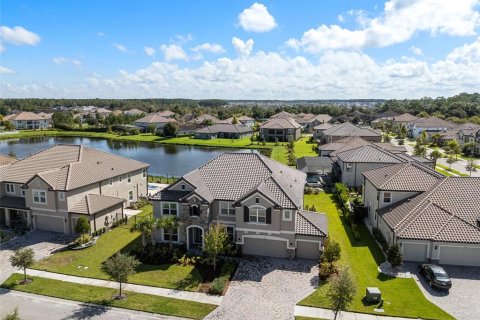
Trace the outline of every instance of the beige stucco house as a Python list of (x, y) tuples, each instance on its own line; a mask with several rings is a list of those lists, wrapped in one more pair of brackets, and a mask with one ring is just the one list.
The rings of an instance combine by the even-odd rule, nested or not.
[[(240, 247), (244, 255), (257, 255), (281, 257), (318, 259), (324, 240), (327, 235), (327, 220), (325, 215), (303, 210), (303, 191), (307, 174), (255, 153), (224, 153), (182, 177), (178, 181), (151, 197), (154, 208), (154, 216), (171, 215), (178, 217), (180, 224), (179, 228), (174, 232), (173, 241), (185, 244), (188, 249), (203, 248), (203, 236), (211, 224), (218, 223), (226, 226), (231, 242)], [(169, 236), (162, 229), (155, 233), (156, 241), (167, 241)]]
[(4, 121), (5, 120), (11, 121), (16, 130), (30, 130), (45, 129), (51, 127), (51, 116), (46, 114), (42, 115), (31, 112), (21, 112), (17, 114), (12, 114), (4, 117)]
[(89, 219), (92, 231), (108, 226), (114, 221), (123, 217), (123, 208), (130, 203), (147, 196), (147, 164), (84, 146), (80, 145), (56, 145), (25, 158), (0, 167), (0, 225), (12, 228), (36, 229), (66, 233), (73, 233), (77, 219), (82, 215)]
[(260, 126), (260, 136), (261, 140), (266, 141), (275, 141), (286, 142), (295, 141), (300, 139), (302, 126), (293, 119), (288, 117), (279, 117), (272, 118), (265, 122)]

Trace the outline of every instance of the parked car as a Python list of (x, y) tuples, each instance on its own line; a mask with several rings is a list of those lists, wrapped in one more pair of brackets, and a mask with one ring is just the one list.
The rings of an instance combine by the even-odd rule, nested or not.
[(419, 272), (427, 281), (430, 286), (440, 289), (444, 289), (448, 290), (451, 288), (452, 284), (451, 280), (443, 268), (439, 266), (431, 264), (420, 264), (418, 267)]

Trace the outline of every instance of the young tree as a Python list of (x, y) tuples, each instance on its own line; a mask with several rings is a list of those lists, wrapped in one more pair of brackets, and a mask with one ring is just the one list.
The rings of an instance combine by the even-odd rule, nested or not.
[(449, 155), (446, 161), (449, 165), (449, 171), (451, 168), (451, 164), (455, 162), (456, 161), (454, 157), (452, 156), (454, 155)]
[(339, 272), (330, 282), (330, 286), (327, 293), (327, 297), (330, 299), (331, 306), (335, 313), (334, 320), (336, 320), (338, 315), (339, 311), (345, 311), (352, 302), (356, 293), (357, 288), (353, 277), (348, 267), (343, 267)]
[(401, 265), (403, 261), (403, 256), (401, 252), (400, 247), (398, 244), (394, 244), (388, 249), (387, 256), (387, 260), (391, 265), (392, 268), (395, 268)]
[(238, 124), (239, 122), (236, 116), (234, 116), (232, 120), (232, 124)]
[(204, 250), (207, 255), (211, 261), (213, 266), (213, 269), (215, 272), (218, 259), (218, 256), (224, 253), (230, 247), (228, 235), (225, 226), (219, 224), (211, 225), (208, 231), (204, 237)]
[(387, 134), (384, 134), (383, 137), (383, 142), (389, 142), (391, 141), (391, 137)]
[(335, 241), (327, 238), (325, 241), (324, 247), (324, 251), (322, 255), (322, 260), (325, 262), (329, 262), (327, 263), (332, 264), (340, 259), (341, 255), (341, 249), (339, 244)]
[(18, 268), (23, 268), (24, 274), (24, 279), (23, 283), (27, 283), (27, 278), (26, 269), (30, 267), (35, 263), (34, 254), (33, 250), (31, 248), (27, 248), (23, 249), (19, 249), (15, 250), (13, 255), (10, 257), (10, 261), (12, 266)]
[(89, 234), (91, 230), (90, 222), (89, 221), (86, 217), (82, 216), (77, 220), (75, 227), (75, 232), (81, 234)]
[(153, 232), (156, 228), (157, 224), (156, 220), (149, 216), (140, 219), (136, 221), (135, 222), (130, 228), (130, 232), (139, 232), (141, 233), (142, 241), (142, 246), (143, 250), (146, 248), (147, 244), (147, 239), (150, 238), (152, 242), (152, 234)]
[(119, 299), (125, 298), (122, 295), (122, 284), (127, 282), (129, 276), (135, 274), (135, 268), (139, 265), (139, 261), (133, 257), (122, 253), (117, 253), (112, 257), (105, 261), (101, 269), (108, 274), (110, 278), (119, 283), (119, 295), (116, 297)]
[(442, 153), (441, 152), (437, 150), (433, 150), (430, 154), (430, 158), (432, 159), (434, 163), (434, 167), (436, 167), (437, 161), (437, 159), (442, 157)]
[(169, 215), (163, 215), (158, 221), (157, 226), (160, 228), (164, 228), (164, 230), (168, 232), (169, 238), (169, 244), (170, 252), (172, 252), (173, 248), (173, 233), (174, 229), (178, 228), (179, 224), (177, 217)]
[(458, 160), (458, 154), (461, 153), (461, 149), (458, 142), (456, 140), (452, 140), (447, 143), (447, 148), (449, 152), (451, 155), (455, 155), (455, 160)]
[(423, 145), (417, 142), (414, 148), (414, 150), (413, 155), (418, 156), (425, 157), (427, 154), (427, 148)]
[(177, 135), (178, 131), (178, 127), (176, 123), (172, 122), (168, 122), (165, 126), (163, 130), (163, 133), (165, 137), (174, 137)]
[(4, 121), (4, 126), (6, 131), (10, 131), (14, 130), (15, 127), (14, 126), (12, 122), (8, 120), (6, 121)]

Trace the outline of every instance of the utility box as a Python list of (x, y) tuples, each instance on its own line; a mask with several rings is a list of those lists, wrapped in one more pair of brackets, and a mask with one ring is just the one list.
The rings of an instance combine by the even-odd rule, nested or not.
[(381, 300), (381, 294), (380, 290), (376, 287), (367, 287), (366, 290), (366, 298), (367, 302), (372, 303), (379, 303)]

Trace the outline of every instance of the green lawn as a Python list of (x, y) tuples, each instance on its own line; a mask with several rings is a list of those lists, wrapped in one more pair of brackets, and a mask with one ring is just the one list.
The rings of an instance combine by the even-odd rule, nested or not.
[(453, 169), (448, 166), (440, 164), (437, 163), (437, 167), (439, 167), (445, 171), (448, 171), (455, 174), (459, 176), (469, 176), (469, 174), (463, 173), (457, 170)]
[(288, 165), (288, 154), (287, 147), (279, 145), (280, 146), (277, 146), (273, 147), (272, 152), (270, 157), (274, 160), (275, 160), (284, 164)]
[(2, 287), (14, 290), (59, 298), (95, 304), (149, 312), (153, 313), (198, 319), (202, 319), (216, 308), (216, 306), (202, 303), (152, 295), (130, 292), (125, 292), (128, 298), (121, 300), (111, 299), (118, 292), (115, 289), (86, 285), (55, 280), (38, 277), (28, 276), (34, 281), (26, 285), (20, 285), (16, 283), (24, 278), (22, 274), (14, 274), (2, 284)]
[[(140, 243), (140, 237), (139, 233), (131, 233), (129, 229), (135, 218), (131, 218), (128, 224), (116, 228), (111, 231), (101, 235), (96, 244), (89, 248), (83, 250), (73, 251), (63, 251), (52, 255), (47, 258), (36, 263), (33, 268), (53, 272), (78, 276), (102, 279), (109, 279), (108, 275), (101, 270), (101, 264), (115, 253), (121, 250), (127, 250), (136, 243)], [(137, 273), (130, 277), (129, 282), (138, 284), (193, 291), (197, 290), (202, 280), (198, 271), (191, 266), (183, 266), (174, 264), (160, 265), (152, 265), (140, 264), (137, 268)], [(143, 208), (141, 216), (151, 214), (152, 210), (151, 204)]]
[(313, 143), (309, 142), (310, 138), (309, 136), (304, 136), (306, 137), (303, 137), (299, 140), (295, 142), (294, 149), (295, 156), (297, 159), (306, 156), (317, 156), (318, 152), (317, 151), (312, 149), (312, 147), (317, 147), (316, 143)]
[(436, 171), (446, 176), (454, 176), (454, 175), (446, 170), (443, 169), (437, 166), (435, 169), (435, 171)]
[[(326, 213), (328, 217), (329, 229), (329, 237), (340, 244), (342, 251), (340, 265), (349, 265), (355, 277), (358, 288), (354, 301), (350, 307), (351, 311), (366, 313), (374, 313), (373, 306), (365, 306), (362, 301), (367, 286), (378, 287), (382, 293), (382, 297), (385, 301), (383, 315), (397, 316), (432, 319), (454, 319), (451, 316), (427, 300), (422, 293), (413, 279), (394, 278), (378, 273), (377, 266), (385, 260), (382, 252), (365, 226), (359, 228), (362, 240), (358, 242), (354, 240), (353, 234), (345, 219), (339, 215), (334, 199), (332, 194), (321, 193), (317, 195), (305, 195), (305, 206), (315, 206), (317, 211)], [(329, 302), (326, 297), (328, 283), (322, 285), (311, 295), (299, 303), (302, 305), (320, 307), (329, 307)]]

